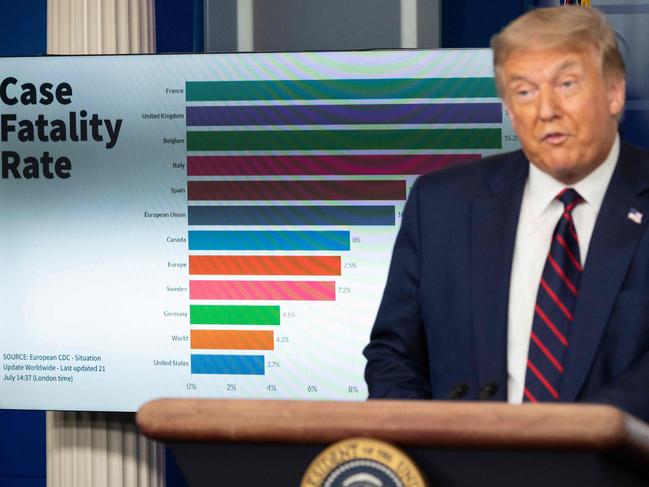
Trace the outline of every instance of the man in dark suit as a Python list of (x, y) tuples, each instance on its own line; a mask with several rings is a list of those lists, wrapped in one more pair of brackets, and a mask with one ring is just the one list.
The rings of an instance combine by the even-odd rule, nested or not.
[(619, 141), (618, 124), (625, 98), (624, 64), (613, 32), (600, 12), (578, 6), (534, 10), (517, 19), (492, 39), (497, 84), (523, 149), (420, 177), (411, 191), (395, 246), (386, 288), (365, 355), (367, 359), (366, 378), (371, 398), (496, 399), (515, 403), (545, 401), (609, 403), (649, 421), (649, 231), (649, 154)]

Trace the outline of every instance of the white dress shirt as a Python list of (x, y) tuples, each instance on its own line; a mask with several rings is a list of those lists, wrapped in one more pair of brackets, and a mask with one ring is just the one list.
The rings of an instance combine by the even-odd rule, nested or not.
[[(524, 191), (517, 229), (510, 281), (508, 317), (507, 359), (508, 369), (508, 402), (514, 404), (522, 404), (530, 338), (538, 289), (554, 229), (563, 211), (563, 204), (555, 199), (559, 192), (567, 186), (530, 164), (530, 170)], [(572, 212), (573, 221), (578, 235), (581, 263), (585, 264), (589, 245), (596, 219), (618, 159), (620, 147), (619, 136), (617, 136), (609, 154), (603, 164), (585, 178), (570, 187), (574, 188), (585, 201), (574, 208)]]

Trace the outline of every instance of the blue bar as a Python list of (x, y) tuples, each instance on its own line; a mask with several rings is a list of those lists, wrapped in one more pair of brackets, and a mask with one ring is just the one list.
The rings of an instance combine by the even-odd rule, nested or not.
[(345, 251), (350, 250), (350, 231), (189, 231), (189, 250), (303, 250), (307, 251), (314, 250)]
[(353, 225), (368, 226), (395, 225), (395, 206), (378, 206), (300, 206), (278, 205), (276, 206), (188, 206), (188, 225), (333, 225)]
[(191, 354), (191, 374), (198, 374), (231, 375), (265, 375), (264, 360), (264, 356), (246, 355), (213, 355)]

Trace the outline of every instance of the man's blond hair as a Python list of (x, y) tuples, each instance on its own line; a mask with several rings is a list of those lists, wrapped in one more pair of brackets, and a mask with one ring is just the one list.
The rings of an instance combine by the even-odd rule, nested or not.
[(596, 52), (601, 54), (603, 73), (605, 77), (624, 77), (625, 73), (624, 61), (619, 49), (615, 33), (603, 14), (596, 9), (573, 6), (564, 6), (560, 7), (542, 8), (532, 10), (516, 19), (491, 38), (491, 46), (493, 50), (493, 63), (499, 93), (504, 96), (504, 81), (502, 77), (502, 69), (507, 59), (513, 52), (528, 49), (546, 49), (559, 48), (571, 51), (582, 51), (593, 47)]

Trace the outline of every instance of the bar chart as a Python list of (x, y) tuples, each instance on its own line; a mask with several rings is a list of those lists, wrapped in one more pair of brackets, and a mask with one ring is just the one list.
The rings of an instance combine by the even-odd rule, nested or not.
[(265, 396), (291, 388), (291, 397), (363, 397), (364, 386), (356, 381), (341, 381), (340, 377), (362, 377), (362, 347), (366, 343), (383, 287), (391, 249), (410, 187), (418, 175), (470, 160), (502, 148), (503, 113), (492, 78), (395, 78), (391, 79), (327, 79), (232, 81), (190, 81), (186, 83), (187, 169), (190, 324), (192, 375), (225, 381), (229, 391), (241, 390), (243, 377), (260, 379), (252, 395)]
[[(4, 233), (3, 327), (0, 406), (14, 409), (133, 411), (157, 397), (361, 400), (366, 397), (363, 353), (381, 300), (407, 199), (419, 175), (433, 171), (447, 171), (481, 157), (521, 147), (494, 83), (492, 53), (487, 49), (392, 49), (363, 51), (191, 54), (155, 56), (8, 58), (6, 70), (19, 82), (8, 89), (17, 93), (20, 83), (38, 82), (43, 72), (56, 74), (52, 82), (69, 84), (74, 94), (61, 103), (7, 106), (10, 126), (1, 150), (12, 160), (28, 162), (2, 179), (0, 225)], [(69, 161), (68, 178), (29, 170), (28, 158), (42, 154)], [(38, 117), (48, 119), (49, 140), (30, 136), (20, 123), (37, 126)], [(444, 204), (421, 210), (432, 216), (449, 210)]]

